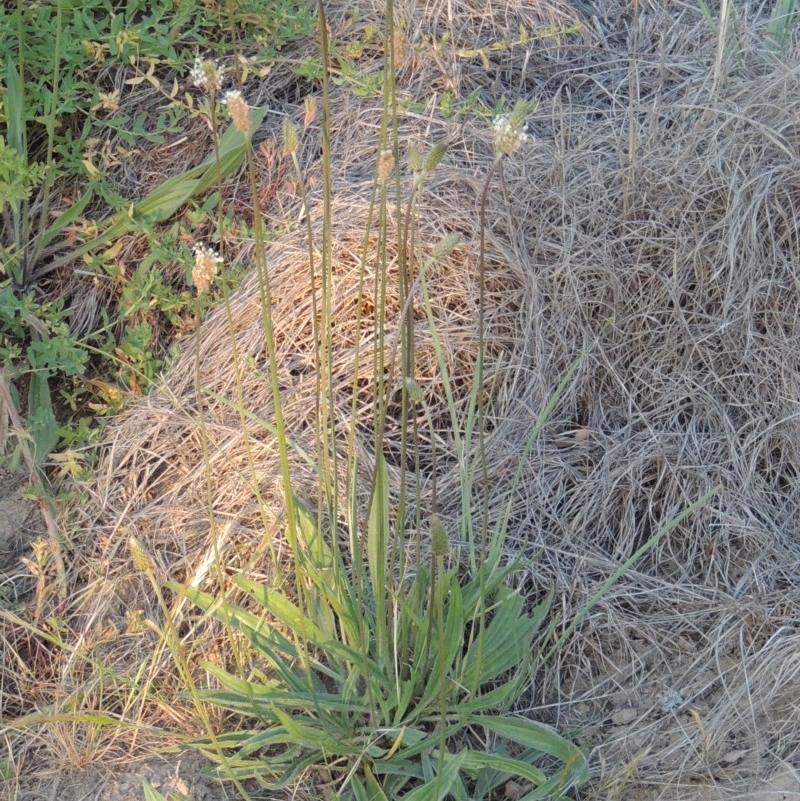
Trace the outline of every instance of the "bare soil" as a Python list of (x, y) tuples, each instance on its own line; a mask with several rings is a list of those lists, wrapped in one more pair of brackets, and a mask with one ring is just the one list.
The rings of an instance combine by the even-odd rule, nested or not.
[(30, 571), (21, 562), (21, 558), (30, 556), (30, 544), (45, 533), (37, 502), (23, 498), (27, 482), (26, 476), (22, 472), (14, 473), (0, 468), (0, 605), (4, 608), (22, 608), (29, 601), (35, 579)]

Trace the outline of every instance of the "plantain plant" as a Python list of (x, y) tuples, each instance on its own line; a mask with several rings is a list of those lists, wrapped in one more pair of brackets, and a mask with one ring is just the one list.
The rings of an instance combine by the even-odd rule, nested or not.
[[(244, 716), (236, 730), (190, 744), (218, 762), (220, 748), (229, 753), (224, 760), (225, 775), (242, 781), (255, 778), (274, 789), (286, 787), (312, 768), (342, 799), (474, 799), (495, 797), (512, 780), (525, 801), (556, 797), (587, 778), (587, 763), (581, 751), (549, 726), (506, 712), (530, 679), (534, 638), (546, 627), (551, 597), (527, 611), (522, 596), (506, 582), (515, 565), (502, 566), (495, 552), (471, 576), (448, 564), (448, 537), (440, 520), (432, 519), (432, 560), (414, 575), (393, 583), (388, 575), (385, 508), (373, 505), (367, 529), (368, 579), (361, 585), (336, 548), (327, 543), (311, 511), (295, 498), (297, 542), (295, 554), (300, 600), (240, 575), (233, 580), (249, 601), (246, 607), (195, 589), (172, 585), (209, 614), (242, 633), (252, 647), (251, 676), (242, 677), (210, 664), (204, 666), (219, 684), (219, 689), (197, 691), (200, 699)], [(381, 497), (387, 475), (379, 466), (375, 497)], [(537, 765), (545, 756), (555, 765), (549, 774)], [(490, 750), (477, 744), (492, 741)], [(483, 638), (475, 637), (482, 624)]]
[[(199, 687), (152, 567), (146, 566), (164, 614), (164, 638), (204, 724), (207, 735), (182, 742), (185, 748), (201, 751), (244, 796), (248, 780), (272, 790), (292, 789), (306, 779), (325, 797), (356, 801), (454, 801), (557, 799), (588, 780), (588, 760), (578, 747), (552, 727), (511, 710), (538, 670), (634, 560), (618, 571), (558, 639), (550, 590), (531, 607), (513, 587), (512, 574), (522, 566), (503, 559), (511, 505), (492, 526), (486, 508), (474, 509), (477, 476), (488, 486), (484, 433), (488, 426), (483, 371), (485, 340), (484, 236), (486, 199), (493, 176), (528, 138), (524, 123), (536, 104), (523, 100), (494, 120), (495, 156), (481, 200), (480, 229), (478, 351), (466, 417), (457, 412), (425, 275), (431, 264), (454, 248), (458, 238), (451, 234), (426, 258), (416, 249), (415, 213), (423, 179), (443, 158), (444, 146), (436, 146), (426, 160), (418, 152), (408, 158), (414, 184), (406, 210), (386, 192), (392, 178), (399, 187), (396, 99), (393, 94), (394, 37), (391, 2), (387, 2), (384, 41), (390, 44), (381, 83), (384, 103), (376, 165), (375, 225), (380, 232), (373, 341), (374, 442), (368, 509), (360, 520), (359, 449), (351, 438), (344, 449), (332, 422), (332, 343), (336, 332), (332, 311), (331, 165), (327, 25), (319, 2), (323, 128), (323, 242), (308, 242), (312, 286), (319, 280), (320, 298), (313, 312), (317, 405), (312, 414), (317, 452), (305, 455), (318, 476), (318, 508), (312, 511), (294, 491), (288, 452), (292, 449), (281, 404), (271, 298), (262, 227), (257, 205), (253, 224), (274, 421), (263, 422), (275, 439), (285, 495), (283, 529), (292, 579), (282, 586), (261, 583), (242, 573), (231, 578), (219, 563), (218, 590), (212, 594), (191, 583), (166, 582), (181, 602), (185, 597), (245, 643), (230, 661), (234, 668), (206, 661), (199, 666), (214, 687)], [(417, 441), (415, 406), (424, 413), (435, 448), (430, 410), (414, 378), (414, 302), (427, 322), (447, 400), (462, 489), (459, 541), (466, 542), (464, 558), (451, 547), (451, 538), (434, 505), (421, 512), (419, 486), (399, 487), (392, 498), (382, 442), (388, 394), (400, 388), (403, 443)], [(385, 293), (390, 250), (398, 254), (400, 317), (396, 360), (387, 347)], [(522, 446), (510, 496), (515, 490), (537, 437), (579, 367), (579, 358), (561, 381)], [(419, 525), (429, 531), (429, 546), (406, 537), (405, 493), (415, 497)], [(306, 192), (297, 162), (298, 133), (289, 122), (284, 125), (285, 150), (293, 156), (303, 197)], [(203, 283), (216, 273), (216, 253), (200, 249)], [(229, 712), (221, 731), (210, 725), (209, 705)], [(633, 555), (637, 559), (670, 531), (670, 523)], [(388, 248), (388, 217), (394, 213), (397, 247)], [(346, 545), (339, 542), (335, 522), (349, 521)], [(229, 115), (244, 99), (235, 91), (227, 95)], [(247, 158), (253, 198), (257, 199), (252, 158)], [(241, 417), (255, 419), (238, 397)], [(400, 462), (413, 461), (415, 454), (402, 451)], [(208, 468), (209, 499), (213, 496), (213, 476)], [(160, 798), (154, 788), (146, 788), (147, 799)], [(343, 486), (346, 510), (338, 505)], [(196, 390), (202, 399), (199, 367)]]

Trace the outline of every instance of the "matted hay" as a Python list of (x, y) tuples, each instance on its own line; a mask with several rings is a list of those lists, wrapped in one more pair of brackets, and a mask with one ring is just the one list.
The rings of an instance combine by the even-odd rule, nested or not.
[[(543, 104), (530, 123), (536, 138), (506, 160), (488, 195), (487, 238), (489, 435), (487, 440), (492, 510), (511, 500), (511, 547), (532, 561), (519, 586), (533, 598), (554, 583), (557, 609), (568, 623), (618, 566), (667, 522), (716, 484), (722, 492), (665, 538), (617, 583), (532, 686), (520, 706), (577, 734), (593, 750), (594, 793), (611, 795), (629, 780), (659, 798), (685, 798), (695, 784), (719, 784), (719, 798), (754, 798), (778, 765), (798, 765), (800, 638), (796, 626), (800, 605), (800, 355), (798, 59), (791, 53), (790, 65), (713, 76), (714, 42), (697, 11), (673, 19), (644, 2), (635, 21), (619, 6), (592, 18), (584, 43), (493, 54), (490, 71), (471, 61), (453, 58), (454, 72), (416, 54), (426, 83), (401, 71), (400, 87), (419, 99), (450, 81), (460, 97), (483, 91), (489, 101), (535, 92)], [(125, 533), (135, 534), (154, 555), (162, 573), (184, 579), (203, 571), (211, 547), (205, 471), (194, 388), (194, 351), (192, 345), (151, 396), (119, 417), (109, 432), (82, 526), (92, 537), (79, 554), (82, 578), (97, 597), (77, 599), (90, 633), (100, 619), (124, 626), (125, 614), (138, 609), (158, 617), (147, 583), (133, 573)], [(401, 149), (448, 139), (450, 152), (426, 186), (419, 238), (425, 251), (453, 230), (464, 239), (429, 275), (439, 331), (463, 410), (476, 350), (478, 202), (493, 157), (490, 127), (472, 116), (450, 124), (431, 114), (409, 112), (401, 116)], [(237, 388), (227, 313), (220, 309), (201, 327), (201, 369), (214, 505), (226, 571), (269, 576), (264, 522), (259, 515), (236, 407)], [(379, 101), (338, 94), (333, 99), (335, 190), (334, 272), (336, 419), (342, 445), (346, 441), (353, 353), (353, 302), (380, 116)], [(278, 238), (268, 249), (284, 405), (292, 436), (308, 447), (314, 377), (309, 368), (309, 272), (303, 226)], [(251, 277), (230, 301), (246, 408), (271, 420), (256, 283)], [(437, 419), (437, 491), (440, 513), (453, 531), (460, 512), (460, 484), (428, 332), (418, 320), (418, 379)], [(581, 353), (587, 356), (546, 426), (512, 495), (510, 483), (525, 438), (553, 388)], [(265, 427), (250, 420), (247, 431), (260, 490), (279, 516), (275, 446)], [(448, 27), (448, 8), (467, 31), (481, 11), (462, 4), (408, 5), (397, 11), (409, 24)], [(524, 17), (521, 4), (504, 3), (502, 27), (509, 30)], [(370, 462), (369, 420), (356, 433), (365, 464)], [(298, 458), (298, 489), (310, 492), (312, 483)], [(390, 301), (387, 329), (392, 338), (399, 309)], [(318, 182), (309, 214), (319, 231)], [(396, 454), (396, 431), (390, 427), (387, 454)], [(429, 489), (434, 465), (427, 463), (421, 482)], [(359, 401), (364, 415), (370, 407), (366, 389)], [(486, 11), (488, 39), (498, 34)], [(395, 487), (401, 467), (394, 461), (391, 476)], [(98, 644), (111, 657), (116, 645)]]

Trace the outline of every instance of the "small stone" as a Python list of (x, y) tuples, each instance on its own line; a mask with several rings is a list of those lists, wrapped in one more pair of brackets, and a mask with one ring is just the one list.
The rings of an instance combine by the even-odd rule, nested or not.
[(685, 700), (681, 694), (674, 690), (668, 690), (658, 699), (658, 706), (663, 714), (674, 714), (682, 707), (685, 702)]
[(627, 725), (637, 720), (640, 715), (639, 710), (634, 708), (622, 708), (614, 712), (611, 717), (611, 721), (613, 725)]

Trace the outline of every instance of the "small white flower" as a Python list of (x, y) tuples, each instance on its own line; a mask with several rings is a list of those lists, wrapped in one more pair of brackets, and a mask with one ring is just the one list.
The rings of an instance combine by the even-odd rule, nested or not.
[(218, 272), (219, 265), (223, 264), (223, 259), (216, 251), (209, 247), (202, 244), (196, 244), (194, 247), (195, 261), (192, 272), (192, 276), (193, 282), (199, 295), (210, 288)]
[(495, 134), (495, 153), (497, 158), (516, 152), (529, 137), (526, 131), (526, 120), (529, 114), (533, 112), (539, 107), (536, 100), (518, 99), (509, 114), (500, 114), (493, 120), (493, 127)]
[(203, 60), (198, 56), (190, 73), (191, 80), (200, 89), (210, 96), (216, 95), (221, 89), (226, 68), (219, 65), (217, 61), (210, 59)]
[(495, 149), (498, 154), (509, 155), (517, 151), (521, 146), (529, 137), (527, 133), (524, 129), (524, 125), (516, 125), (507, 115), (501, 115), (496, 117), (493, 123), (493, 128), (495, 132)]

